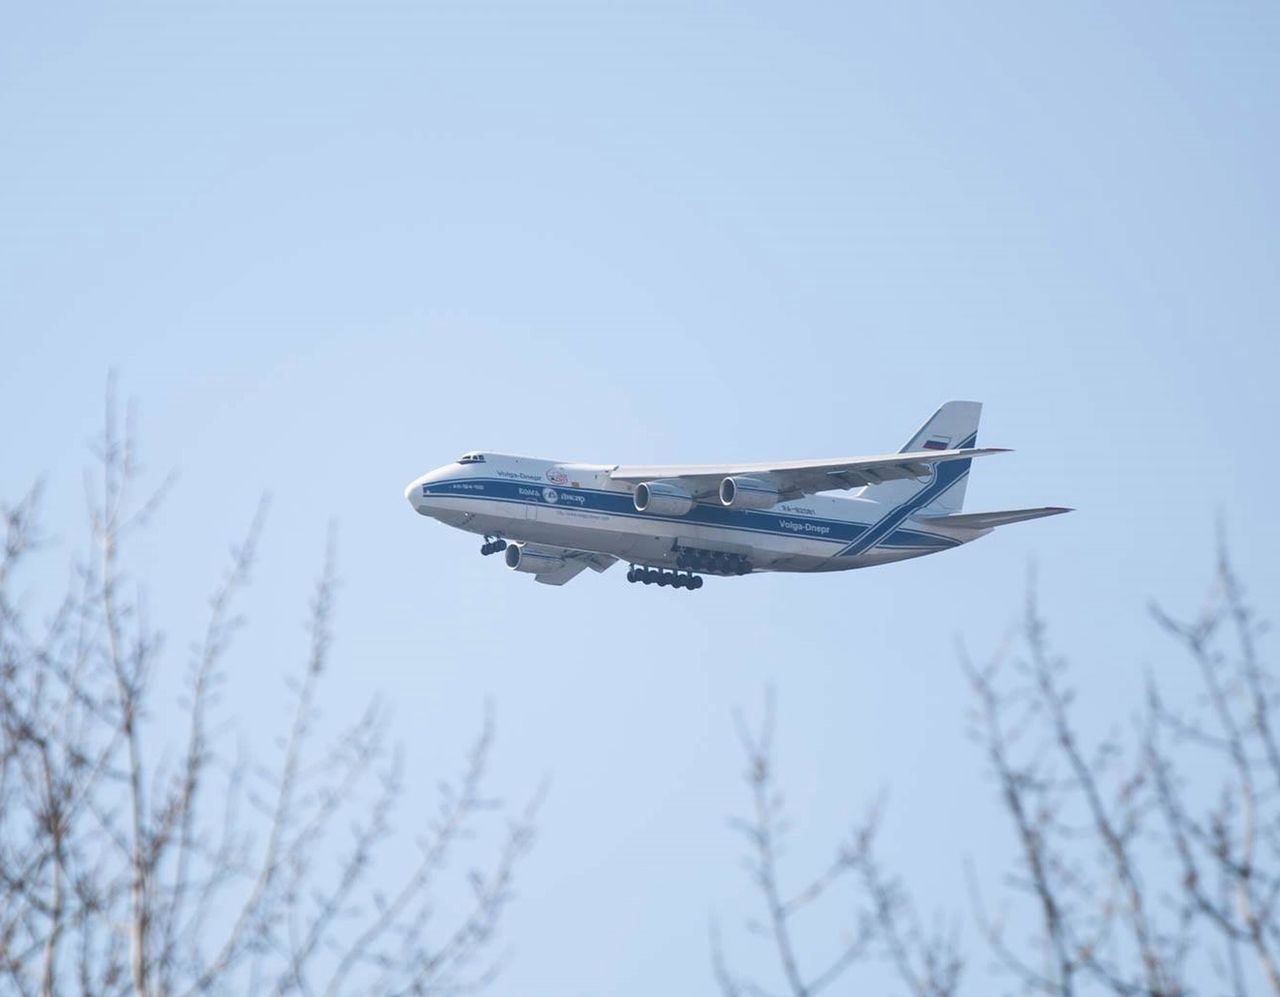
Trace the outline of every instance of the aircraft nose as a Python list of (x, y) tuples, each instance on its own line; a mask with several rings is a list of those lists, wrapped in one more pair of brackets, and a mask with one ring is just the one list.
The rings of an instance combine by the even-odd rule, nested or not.
[(423, 478), (420, 477), (410, 482), (406, 487), (404, 493), (405, 498), (416, 511), (420, 509)]
[(415, 511), (423, 515), (435, 515), (434, 508), (438, 504), (435, 492), (428, 495), (429, 486), (441, 481), (442, 476), (447, 476), (448, 468), (438, 468), (417, 477), (406, 486), (404, 493), (406, 499)]

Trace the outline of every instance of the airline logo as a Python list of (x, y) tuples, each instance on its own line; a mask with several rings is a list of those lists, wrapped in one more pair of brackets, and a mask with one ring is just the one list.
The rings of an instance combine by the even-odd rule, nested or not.
[(556, 469), (548, 469), (545, 473), (546, 478), (554, 485), (558, 485), (563, 486), (567, 484), (569, 480), (567, 474), (560, 470)]

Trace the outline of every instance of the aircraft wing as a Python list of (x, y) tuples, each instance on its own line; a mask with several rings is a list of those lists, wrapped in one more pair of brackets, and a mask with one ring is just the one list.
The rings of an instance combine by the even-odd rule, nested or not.
[(549, 571), (541, 571), (535, 574), (535, 581), (544, 584), (558, 586), (566, 584), (584, 570), (590, 568), (597, 572), (603, 572), (616, 563), (617, 558), (611, 555), (595, 552), (582, 551), (536, 544), (537, 551), (554, 552), (555, 556), (562, 558), (565, 562), (563, 566)]
[(679, 480), (696, 499), (717, 495), (722, 479), (731, 476), (762, 477), (775, 483), (783, 500), (830, 490), (857, 488), (898, 479), (928, 477), (934, 464), (1005, 452), (1003, 448), (968, 448), (917, 451), (878, 456), (762, 463), (663, 466), (619, 465), (610, 472), (611, 480), (633, 484), (661, 480)]

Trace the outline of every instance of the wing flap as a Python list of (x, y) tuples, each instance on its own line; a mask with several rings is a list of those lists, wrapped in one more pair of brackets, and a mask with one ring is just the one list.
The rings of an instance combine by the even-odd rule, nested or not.
[(563, 585), (588, 568), (600, 573), (609, 569), (618, 559), (611, 555), (599, 552), (583, 551), (540, 544), (528, 544), (527, 548), (535, 550), (540, 553), (563, 559), (565, 563), (560, 567), (550, 570), (537, 572), (534, 576), (537, 583), (557, 586)]
[(564, 585), (588, 567), (585, 563), (577, 562), (568, 562), (563, 567), (550, 571), (540, 572), (534, 575), (536, 583), (557, 586)]

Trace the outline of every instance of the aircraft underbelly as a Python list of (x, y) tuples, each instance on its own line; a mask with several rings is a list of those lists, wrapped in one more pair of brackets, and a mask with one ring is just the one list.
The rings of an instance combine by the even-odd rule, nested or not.
[[(674, 563), (677, 547), (691, 547), (745, 554), (756, 567), (777, 570), (808, 571), (827, 561), (839, 550), (841, 544), (809, 538), (760, 534), (745, 530), (645, 518), (617, 516), (602, 512), (544, 505), (495, 502), (470, 497), (455, 499), (439, 510), (450, 519), (450, 524), (474, 533), (500, 535), (509, 539), (601, 552), (639, 563), (661, 564)], [(466, 522), (456, 522), (460, 513), (470, 514)]]

